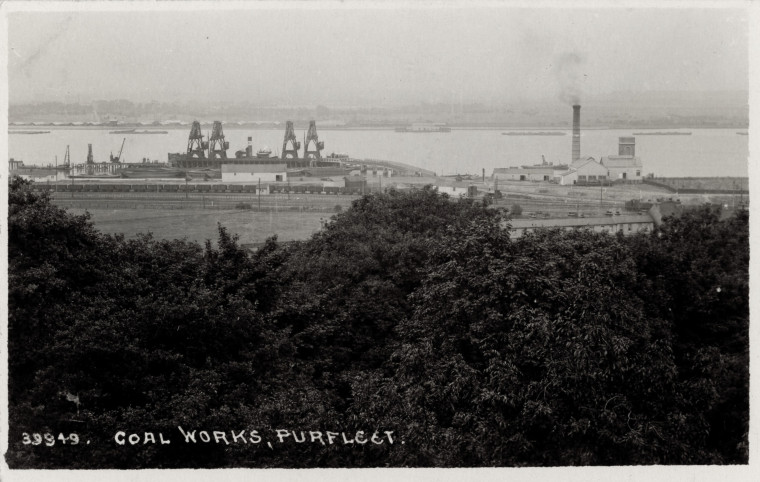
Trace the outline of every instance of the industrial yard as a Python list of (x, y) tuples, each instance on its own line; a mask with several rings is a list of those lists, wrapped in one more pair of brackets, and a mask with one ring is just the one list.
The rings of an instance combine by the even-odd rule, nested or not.
[[(158, 182), (131, 184), (121, 183), (103, 186), (95, 183), (75, 184), (77, 190), (71, 190), (71, 184), (38, 184), (37, 188), (49, 190), (54, 203), (75, 213), (89, 212), (96, 227), (106, 233), (123, 234), (129, 238), (141, 233), (151, 233), (158, 239), (183, 239), (200, 242), (217, 239), (217, 222), (240, 236), (240, 244), (255, 246), (274, 234), (282, 241), (307, 239), (335, 214), (348, 208), (363, 193), (357, 190), (347, 193), (335, 189), (324, 192), (308, 192), (301, 186), (284, 183), (268, 185), (266, 193), (256, 194), (257, 185), (227, 185), (220, 182), (209, 182), (201, 184), (163, 184)], [(445, 177), (400, 177), (381, 185), (377, 183), (366, 186), (364, 194), (387, 189), (409, 190), (431, 185), (448, 194), (452, 201), (471, 192), (478, 201), (488, 196), (494, 207), (510, 210), (517, 204), (522, 212), (511, 216), (516, 220), (558, 220), (605, 217), (608, 213), (638, 214), (639, 208), (626, 209), (626, 201), (637, 200), (646, 205), (673, 199), (684, 205), (718, 204), (733, 208), (747, 200), (746, 193), (699, 193), (675, 195), (662, 187), (648, 184), (622, 184), (606, 186), (562, 186), (545, 182), (502, 181), (498, 183), (499, 196), (495, 196), (493, 179), (458, 179)]]
[[(636, 155), (636, 137), (618, 137), (618, 154), (594, 158), (581, 154), (581, 105), (573, 105), (569, 163), (543, 163), (494, 169), (492, 173), (441, 176), (418, 167), (389, 160), (353, 158), (346, 154), (322, 155), (326, 144), (318, 138), (316, 122), (311, 121), (302, 142), (297, 139), (292, 122), (287, 120), (280, 154), (266, 148), (255, 150), (249, 135), (247, 146), (227, 155), (230, 148), (220, 121), (215, 121), (207, 137), (198, 121), (192, 124), (184, 153), (168, 153), (168, 162), (123, 163), (122, 148), (106, 162), (96, 162), (90, 145), (85, 163), (72, 162), (67, 147), (63, 162), (44, 183), (38, 182), (36, 188), (50, 191), (54, 204), (79, 212), (89, 211), (96, 226), (104, 232), (132, 237), (149, 232), (159, 239), (185, 238), (199, 242), (216, 239), (218, 223), (240, 236), (240, 243), (254, 247), (275, 234), (282, 240), (307, 239), (334, 214), (346, 209), (362, 195), (392, 189), (404, 191), (430, 186), (454, 200), (464, 197), (487, 201), (494, 207), (510, 213), (515, 234), (539, 227), (586, 227), (609, 231), (632, 230), (632, 225), (648, 227), (662, 216), (649, 210), (664, 201), (686, 205), (719, 204), (730, 210), (745, 203), (747, 180), (740, 178), (661, 179), (643, 175), (643, 160)], [(22, 162), (11, 160), (11, 172), (34, 176), (34, 168), (26, 169)], [(621, 223), (619, 215), (644, 217)]]

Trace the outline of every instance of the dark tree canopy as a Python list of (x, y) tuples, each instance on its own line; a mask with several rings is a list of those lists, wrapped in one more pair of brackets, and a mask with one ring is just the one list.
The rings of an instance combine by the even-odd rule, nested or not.
[[(31, 468), (508, 466), (748, 463), (749, 216), (742, 210), (722, 221), (720, 212), (705, 208), (668, 219), (656, 233), (628, 237), (547, 230), (510, 240), (503, 214), (486, 203), (450, 199), (430, 189), (366, 195), (341, 212), (309, 240), (283, 245), (273, 238), (254, 254), (240, 247), (236, 236), (220, 226), (217, 244), (154, 240), (149, 234), (131, 240), (99, 233), (86, 216), (72, 216), (19, 179), (12, 180), (9, 201), (9, 466)], [(256, 431), (270, 440), (277, 429), (329, 432), (392, 431), (397, 443), (350, 445), (293, 442), (271, 449), (262, 444), (183, 444), (177, 427), (189, 430)], [(22, 444), (23, 432), (77, 432), (92, 444), (55, 450)], [(119, 431), (172, 433), (173, 444), (116, 445), (113, 436)]]

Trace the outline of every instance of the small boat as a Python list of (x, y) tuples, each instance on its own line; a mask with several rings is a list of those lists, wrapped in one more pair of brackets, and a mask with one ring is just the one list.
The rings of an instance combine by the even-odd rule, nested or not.
[(111, 134), (168, 134), (168, 131), (150, 130), (124, 129), (126, 130), (118, 130), (108, 132)]
[(446, 133), (451, 132), (451, 128), (444, 124), (436, 123), (414, 123), (408, 126), (398, 127), (395, 128), (395, 132), (410, 133)]
[(43, 134), (47, 134), (51, 132), (49, 131), (23, 131), (9, 130), (8, 133), (11, 134), (19, 134), (30, 135)]
[(256, 153), (256, 157), (259, 158), (268, 158), (272, 157), (272, 151), (269, 147), (265, 147), (261, 149), (259, 149)]
[(633, 133), (634, 136), (649, 135), (692, 135), (692, 133), (690, 132), (685, 132), (671, 131), (669, 132), (643, 132)]
[(515, 132), (502, 132), (502, 135), (515, 136), (563, 136), (567, 133), (560, 131), (545, 131), (547, 132), (542, 131), (538, 132), (526, 131), (517, 131)]

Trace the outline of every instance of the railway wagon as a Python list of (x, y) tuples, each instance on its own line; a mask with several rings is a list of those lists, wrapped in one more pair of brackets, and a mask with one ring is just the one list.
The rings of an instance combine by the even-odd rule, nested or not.
[(195, 191), (198, 192), (206, 193), (211, 191), (211, 186), (207, 184), (202, 184), (204, 185), (195, 185)]
[(59, 192), (67, 192), (69, 191), (68, 187), (70, 186), (66, 184), (60, 184), (62, 185), (58, 185), (56, 189)]
[(147, 186), (143, 184), (139, 184), (137, 185), (131, 185), (131, 192), (146, 192), (147, 188)]
[(215, 184), (210, 186), (211, 188), (211, 192), (219, 193), (220, 192), (227, 192), (227, 185), (219, 184)]
[(160, 188), (161, 192), (178, 192), (180, 186), (176, 184), (165, 184), (160, 186), (162, 187)]
[(338, 194), (340, 191), (342, 189), (336, 186), (334, 187), (324, 187), (324, 191), (328, 194)]
[(131, 186), (130, 185), (120, 184), (118, 184), (113, 186), (113, 191), (116, 192), (129, 192), (131, 188)]
[(83, 188), (84, 187), (80, 184), (71, 184), (69, 187), (69, 191), (72, 192), (82, 192)]
[(243, 192), (243, 186), (238, 184), (233, 184), (229, 185), (229, 191), (233, 193), (238, 193)]

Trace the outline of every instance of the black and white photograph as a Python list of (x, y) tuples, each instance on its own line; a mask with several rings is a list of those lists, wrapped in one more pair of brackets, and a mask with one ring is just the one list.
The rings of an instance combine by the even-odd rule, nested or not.
[(8, 166), (0, 170), (2, 214), (0, 478), (11, 481), (187, 479), (336, 480), (757, 480), (758, 440), (750, 415), (750, 340), (750, 271), (750, 222), (757, 170), (757, 72), (759, 5), (749, 1), (708, 2), (328, 1), (99, 1), (72, 2), (10, 1), (0, 3), (3, 85), (0, 148)]

